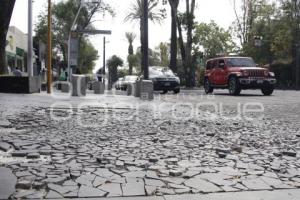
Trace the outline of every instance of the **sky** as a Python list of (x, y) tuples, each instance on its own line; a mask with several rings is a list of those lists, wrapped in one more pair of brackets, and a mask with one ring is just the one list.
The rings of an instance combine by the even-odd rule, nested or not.
[[(125, 17), (129, 12), (130, 7), (135, 0), (104, 0), (114, 8), (116, 14), (115, 18), (108, 15), (99, 14), (93, 19), (97, 21), (93, 24), (97, 29), (112, 30), (112, 35), (106, 36), (107, 40), (106, 49), (106, 58), (116, 55), (121, 57), (125, 62), (128, 52), (128, 43), (125, 37), (125, 32), (133, 32), (137, 34), (137, 37), (134, 43), (135, 50), (139, 45), (139, 28), (138, 23), (123, 22)], [(195, 16), (197, 22), (205, 22), (207, 23), (213, 20), (219, 25), (224, 28), (228, 28), (236, 18), (233, 11), (232, 0), (196, 0), (196, 5)], [(170, 42), (170, 26), (171, 21), (170, 14), (170, 9), (168, 5), (165, 7), (167, 10), (167, 18), (160, 24), (154, 24), (149, 21), (149, 47), (153, 49), (158, 46), (160, 42)], [(16, 0), (16, 2), (10, 26), (11, 25), (15, 26), (25, 33), (27, 33), (27, 16), (28, 0)], [(98, 50), (99, 56), (95, 70), (99, 69), (102, 65), (103, 41), (103, 35), (98, 35), (89, 37), (96, 49)], [(41, 12), (46, 10), (48, 0), (33, 0), (33, 24), (37, 24), (37, 17)], [(179, 10), (185, 10), (185, 0), (180, 0)], [(63, 0), (52, 0), (53, 3), (58, 2)]]

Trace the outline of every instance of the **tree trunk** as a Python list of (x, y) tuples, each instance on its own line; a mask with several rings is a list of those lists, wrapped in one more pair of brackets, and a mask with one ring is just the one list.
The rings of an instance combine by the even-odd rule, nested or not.
[(12, 14), (15, 2), (15, 0), (1, 0), (0, 13), (0, 74), (4, 74), (7, 73), (6, 53), (5, 50), (6, 44), (6, 40), (7, 32), (9, 27), (10, 21)]
[(176, 74), (177, 70), (177, 9), (179, 4), (179, 0), (169, 0), (169, 1), (171, 8), (171, 16), (172, 20), (171, 25), (171, 39), (170, 56), (170, 66), (169, 66)]
[(187, 6), (187, 14), (186, 12), (187, 18), (187, 34), (186, 53), (186, 60), (185, 67), (187, 68), (187, 72), (186, 77), (187, 78), (186, 87), (194, 87), (195, 83), (194, 77), (195, 69), (194, 65), (192, 61), (192, 51), (193, 37), (192, 33), (194, 26), (194, 14), (195, 4), (195, 0), (192, 0), (191, 5), (189, 5), (189, 0), (186, 0)]

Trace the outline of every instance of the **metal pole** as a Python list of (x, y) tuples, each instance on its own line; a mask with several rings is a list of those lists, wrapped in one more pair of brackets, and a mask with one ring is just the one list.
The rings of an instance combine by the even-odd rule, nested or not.
[(51, 13), (52, 11), (51, 0), (48, 0), (48, 25), (47, 42), (47, 76), (47, 93), (49, 94), (51, 93), (52, 75), (51, 70), (52, 72), (52, 40), (51, 42), (52, 37), (51, 33), (52, 29), (52, 22)]
[(71, 36), (72, 30), (73, 30), (76, 23), (78, 17), (83, 6), (84, 2), (83, 0), (83, 4), (82, 2), (78, 10), (75, 18), (71, 27), (71, 29), (69, 33), (68, 44), (68, 59), (67, 57), (68, 61), (68, 78), (69, 82), (71, 80), (70, 78), (72, 73), (70, 69), (70, 46)]
[(143, 41), (142, 58), (142, 65), (144, 69), (144, 79), (147, 80), (149, 79), (149, 66), (148, 49), (148, 45), (149, 47), (148, 40), (148, 0), (143, 0), (143, 17), (142, 21), (143, 25)]
[(105, 80), (106, 68), (105, 70), (106, 66), (106, 37), (103, 37), (103, 76), (104, 74), (103, 79), (104, 84), (105, 84)]
[(32, 62), (33, 55), (32, 53), (33, 49), (32, 32), (32, 0), (28, 0), (28, 37), (27, 58), (27, 68), (28, 76), (31, 77), (33, 76), (33, 60)]
[(300, 43), (298, 43), (296, 49), (297, 47), (296, 52), (296, 90), (299, 90), (300, 85), (299, 84), (300, 80), (298, 79), (300, 79), (299, 75), (300, 77), (300, 72), (299, 74), (300, 68), (299, 70), (300, 64)]

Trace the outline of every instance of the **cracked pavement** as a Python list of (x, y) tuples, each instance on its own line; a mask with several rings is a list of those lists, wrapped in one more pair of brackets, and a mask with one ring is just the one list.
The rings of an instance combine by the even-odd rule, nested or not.
[[(265, 190), (272, 191), (287, 191), (300, 188), (300, 92), (288, 91), (277, 91), (270, 97), (261, 96), (258, 91), (248, 91), (237, 98), (216, 90), (216, 95), (208, 98), (201, 90), (184, 91), (179, 95), (168, 94), (161, 96), (157, 93), (154, 101), (142, 101), (133, 97), (108, 95), (98, 96), (90, 94), (85, 98), (70, 98), (60, 99), (49, 97), (45, 94), (24, 95), (0, 94), (0, 174), (10, 175), (8, 179), (15, 191), (8, 194), (0, 193), (10, 199), (50, 199), (73, 198), (155, 196), (180, 195), (248, 192)], [(250, 112), (238, 118), (234, 118), (247, 102), (263, 106), (264, 112)], [(215, 104), (221, 114), (215, 112), (215, 106), (199, 106), (199, 103)]]

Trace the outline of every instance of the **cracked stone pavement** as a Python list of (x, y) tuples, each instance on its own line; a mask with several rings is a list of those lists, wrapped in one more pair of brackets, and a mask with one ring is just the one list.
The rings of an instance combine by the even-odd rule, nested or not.
[[(300, 187), (300, 93), (291, 91), (276, 91), (272, 97), (259, 96), (257, 91), (250, 91), (239, 97), (232, 97), (218, 91), (214, 97), (208, 98), (200, 91), (185, 91), (179, 96), (169, 94), (161, 97), (157, 94), (154, 101), (147, 102), (121, 95), (115, 96), (111, 95), (97, 96), (90, 94), (85, 98), (72, 98), (60, 99), (49, 97), (45, 94), (23, 95), (0, 94), (0, 180), (5, 180), (7, 184), (0, 186), (0, 198), (23, 199), (45, 199), (119, 197), (163, 196), (167, 199), (179, 198), (187, 195), (209, 195), (236, 194), (259, 194), (258, 191), (280, 191), (284, 192), (295, 191)], [(264, 107), (263, 117), (259, 118), (257, 113), (250, 113), (251, 120), (234, 118), (239, 104), (243, 105), (249, 102), (260, 102)], [(217, 115), (215, 119), (210, 118), (214, 112), (211, 106), (196, 109), (199, 102), (213, 102), (224, 106), (223, 115)], [(192, 109), (198, 113), (190, 115)], [(57, 106), (53, 107), (54, 102)]]

